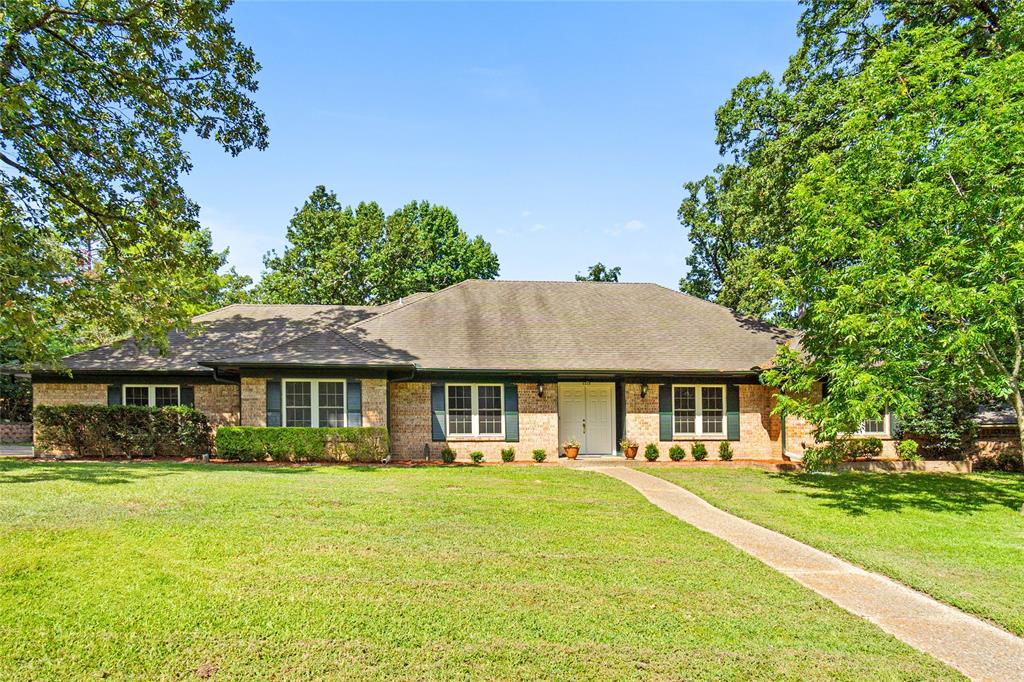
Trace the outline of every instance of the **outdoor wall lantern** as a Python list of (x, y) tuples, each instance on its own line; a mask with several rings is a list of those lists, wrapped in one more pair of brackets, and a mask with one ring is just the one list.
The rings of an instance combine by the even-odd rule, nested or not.
[(641, 383), (640, 394), (642, 398), (646, 397), (648, 390), (648, 384), (644, 383), (642, 385)]
[(537, 386), (537, 392), (539, 397), (543, 397), (544, 393), (545, 386), (544, 383), (538, 383)]

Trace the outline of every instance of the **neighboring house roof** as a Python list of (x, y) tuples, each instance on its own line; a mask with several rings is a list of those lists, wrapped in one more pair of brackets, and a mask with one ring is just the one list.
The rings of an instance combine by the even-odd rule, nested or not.
[(169, 353), (141, 352), (132, 344), (112, 345), (67, 357), (67, 364), (73, 371), (209, 371), (209, 367), (312, 366), (416, 367), (429, 370), (565, 372), (750, 372), (769, 365), (779, 343), (794, 343), (795, 334), (734, 313), (727, 308), (652, 284), (580, 282), (538, 282), (469, 280), (434, 293), (419, 294), (382, 306), (230, 306), (194, 318), (201, 334), (172, 333)]
[(1010, 404), (1002, 404), (1000, 405), (982, 406), (977, 411), (974, 418), (977, 424), (981, 427), (995, 428), (1016, 427), (1017, 421), (1015, 410)]

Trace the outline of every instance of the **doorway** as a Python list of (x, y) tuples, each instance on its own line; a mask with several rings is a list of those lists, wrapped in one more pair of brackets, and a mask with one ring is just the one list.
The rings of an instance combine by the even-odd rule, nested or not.
[(580, 444), (580, 453), (585, 455), (596, 454), (608, 455), (615, 453), (615, 384), (611, 382), (563, 382), (558, 385), (559, 413), (559, 432), (560, 444), (575, 438)]

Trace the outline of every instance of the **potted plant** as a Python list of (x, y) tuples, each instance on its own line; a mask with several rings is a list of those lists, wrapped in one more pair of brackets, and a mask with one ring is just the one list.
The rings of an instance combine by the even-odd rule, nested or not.
[(575, 460), (579, 454), (580, 442), (574, 438), (573, 438), (563, 444), (563, 447), (566, 457), (570, 459)]
[(639, 446), (637, 441), (628, 437), (624, 437), (619, 444), (623, 451), (626, 459), (631, 460), (636, 458)]

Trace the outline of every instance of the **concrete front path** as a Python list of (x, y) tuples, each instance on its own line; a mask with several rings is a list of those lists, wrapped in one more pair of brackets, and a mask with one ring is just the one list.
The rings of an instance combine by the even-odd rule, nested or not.
[(633, 486), (655, 505), (698, 528), (721, 538), (849, 611), (870, 621), (897, 638), (959, 670), (972, 679), (1024, 681), (1024, 640), (989, 623), (951, 607), (881, 575), (870, 572), (807, 545), (718, 509), (692, 493), (670, 482), (628, 467), (596, 462), (580, 468), (605, 474)]
[(31, 445), (4, 444), (0, 443), (0, 457), (33, 458), (33, 449)]

